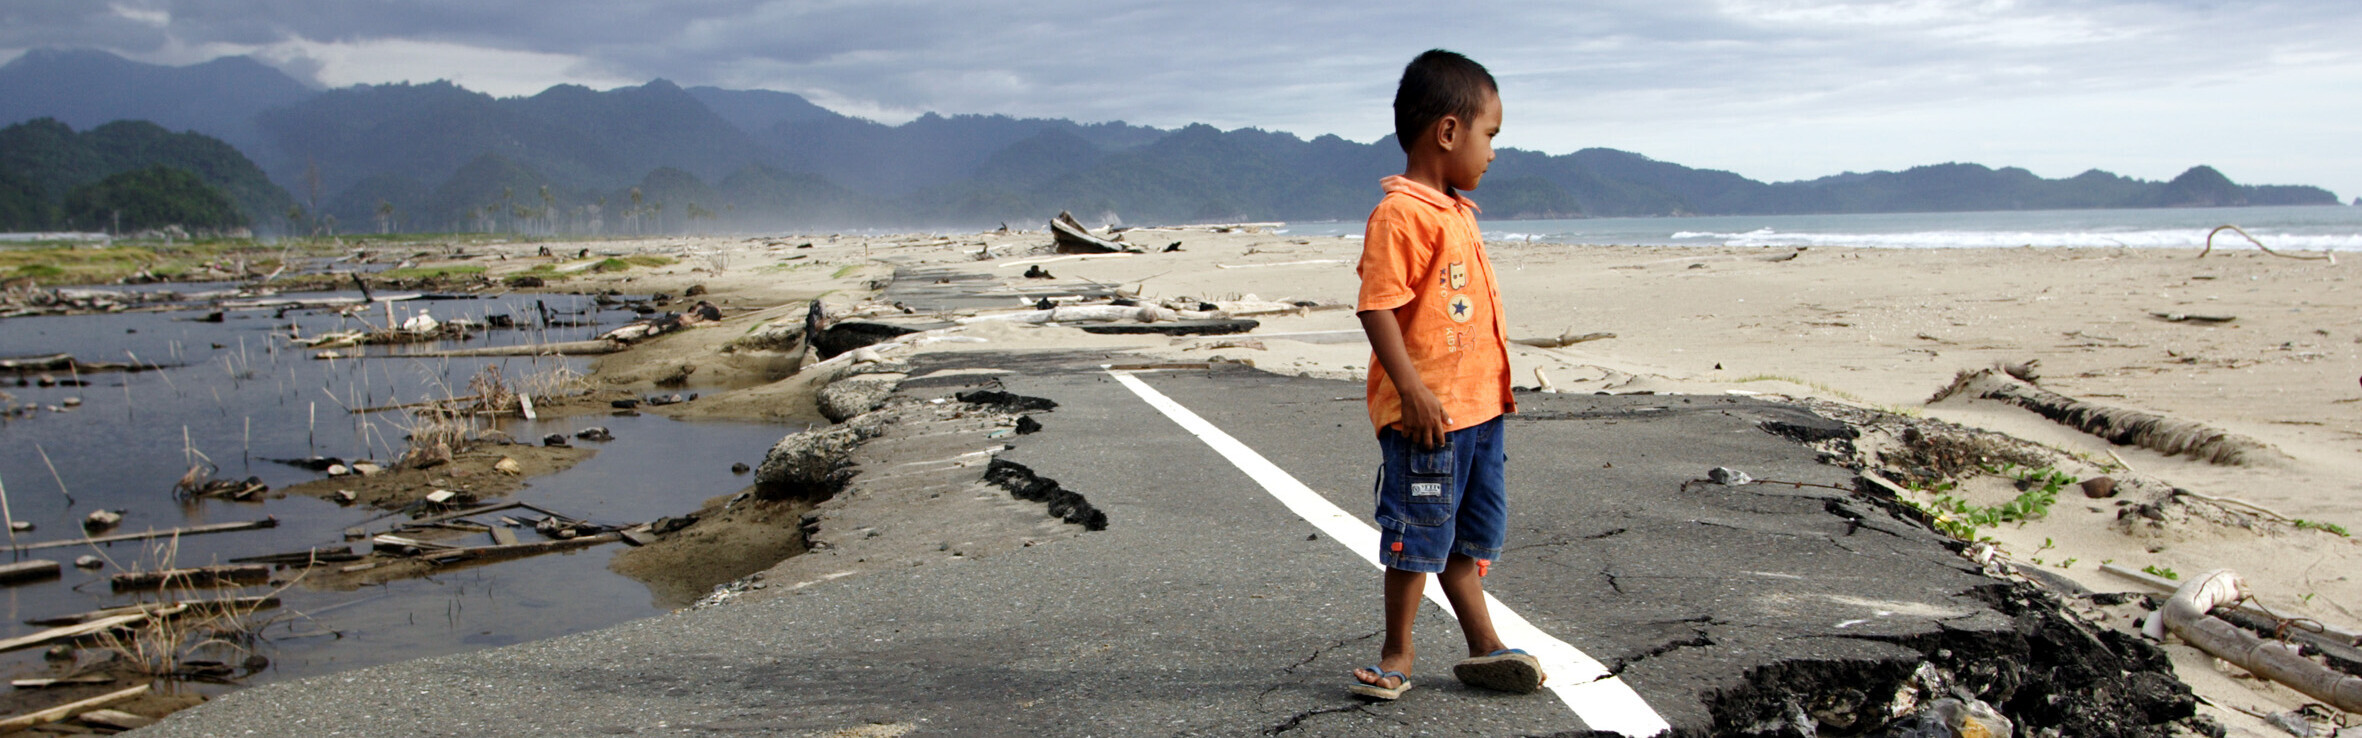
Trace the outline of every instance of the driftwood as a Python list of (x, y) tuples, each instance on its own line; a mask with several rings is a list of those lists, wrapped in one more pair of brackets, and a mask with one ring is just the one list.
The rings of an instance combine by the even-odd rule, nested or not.
[(531, 555), (567, 549), (593, 546), (622, 540), (623, 536), (619, 531), (573, 538), (514, 544), (451, 548), (424, 553), (421, 557), (437, 565), (473, 560)]
[(2273, 250), (2238, 226), (2229, 224), (2225, 224), (2212, 229), (2207, 235), (2204, 248), (2196, 258), (2202, 258), (2211, 252), (2215, 236), (2225, 230), (2234, 231), (2268, 254), (2279, 257), (2306, 260), (2324, 260), (2335, 266), (2334, 252), (2325, 250), (2322, 256), (2310, 256), (2291, 254), (2284, 254)]
[(2029, 384), (1989, 368), (1971, 372), (1960, 372), (1951, 384), (1929, 399), (1930, 404), (1957, 395), (2008, 402), (2119, 445), (2135, 445), (2170, 455), (2184, 455), (2221, 465), (2244, 465), (2275, 455), (2273, 448), (2255, 439), (2192, 422), (2177, 420), (2146, 412), (2088, 403)]
[(53, 628), (26, 635), (0, 641), (0, 652), (10, 651), (56, 641), (84, 636), (131, 624), (153, 617), (167, 617), (180, 613), (181, 608), (169, 607), (150, 612), (146, 611), (106, 617), (78, 624)]
[(1057, 252), (1067, 254), (1136, 252), (1140, 250), (1120, 243), (1094, 236), (1068, 212), (1063, 211), (1049, 222)]
[(168, 603), (147, 603), (114, 607), (74, 614), (24, 620), (27, 625), (50, 627), (76, 625), (106, 618), (132, 614), (145, 614), (176, 608), (174, 612), (210, 612), (249, 611), (276, 608), (281, 604), (277, 596), (263, 595), (259, 596), (187, 600)]
[(2174, 313), (2152, 311), (2150, 315), (2161, 320), (2178, 323), (2198, 323), (2215, 324), (2232, 322), (2236, 320), (2236, 316)]
[(348, 546), (327, 546), (298, 551), (232, 558), (228, 561), (235, 563), (306, 565), (317, 563), (346, 562), (360, 559), (362, 556), (351, 551)]
[(2214, 608), (2250, 598), (2250, 593), (2237, 573), (2224, 569), (2206, 573), (2181, 586), (2160, 611), (2165, 628), (2199, 649), (2324, 702), (2337, 709), (2362, 714), (2362, 677), (2338, 673), (2301, 655), (2296, 646), (2280, 641), (2267, 641), (2210, 614)]
[(13, 547), (20, 551), (79, 545), (109, 543), (136, 540), (271, 528), (275, 527), (278, 523), (274, 516), (255, 521), (213, 524), (136, 533), (117, 534), (76, 539), (35, 543)]
[(114, 677), (102, 674), (93, 674), (80, 676), (56, 678), (31, 678), (11, 680), (10, 686), (20, 689), (33, 689), (55, 687), (106, 684), (115, 681)]
[(1595, 332), (1576, 334), (1570, 330), (1554, 338), (1525, 338), (1511, 339), (1514, 343), (1545, 348), (1560, 348), (1573, 344), (1591, 341), (1616, 338), (1617, 334), (1609, 332)]
[(79, 373), (124, 372), (134, 372), (164, 369), (169, 366), (142, 362), (88, 362), (80, 361), (70, 354), (61, 353), (48, 355), (6, 358), (0, 358), (0, 372), (26, 373), (45, 372), (75, 372)]
[(265, 582), (269, 579), (271, 567), (263, 564), (232, 564), (182, 568), (142, 572), (126, 572), (114, 574), (110, 579), (112, 588), (117, 591), (129, 589), (179, 587), (243, 586)]
[[(496, 357), (501, 356), (596, 355), (614, 353), (629, 348), (623, 343), (600, 339), (526, 345), (401, 352), (387, 356), (406, 357)], [(360, 355), (333, 351), (315, 352), (315, 358), (355, 358)]]
[(2, 565), (0, 565), (0, 583), (12, 584), (28, 580), (53, 578), (59, 574), (60, 567), (57, 561), (36, 559)]
[(0, 731), (13, 731), (26, 729), (36, 725), (63, 720), (82, 712), (129, 700), (147, 694), (151, 685), (143, 684), (139, 686), (77, 701), (0, 721)]

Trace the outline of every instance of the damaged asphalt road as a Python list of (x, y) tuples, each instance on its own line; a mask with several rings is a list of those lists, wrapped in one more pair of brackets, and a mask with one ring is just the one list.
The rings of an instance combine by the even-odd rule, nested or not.
[[(998, 457), (1087, 500), (1106, 526), (1043, 543), (814, 580), (713, 606), (559, 639), (257, 687), (176, 715), (152, 730), (159, 735), (506, 735), (527, 726), (552, 734), (825, 734), (848, 729), (926, 734), (1364, 735), (1368, 734), (1583, 735), (1590, 728), (1553, 695), (1512, 696), (1461, 688), (1448, 674), (1462, 650), (1456, 627), (1430, 604), (1419, 621), (1417, 687), (1396, 703), (1364, 704), (1345, 693), (1348, 670), (1376, 660), (1378, 571), (1281, 505), (1235, 466), (1097, 369), (1097, 356), (920, 356), (899, 395), (923, 401), (987, 387), (1058, 403)], [(1762, 479), (1850, 487), (1854, 473), (1818, 461), (1819, 451), (1765, 429), (1765, 421), (1813, 425), (1794, 408), (1726, 397), (1520, 395), (1527, 413), (1510, 422), (1510, 549), (1487, 581), (1489, 591), (1536, 626), (1603, 662), (1682, 735), (1852, 735), (1955, 686), (1984, 698), (2026, 727), (2052, 726), (2069, 735), (2163, 735), (2161, 724), (2188, 713), (2189, 697), (2154, 650), (2064, 619), (2022, 587), (1986, 577), (1938, 537), (1849, 492), (1808, 486), (1691, 484), (1719, 465)], [(1375, 453), (1357, 383), (1278, 377), (1241, 369), (1150, 372), (1139, 376), (1366, 523)], [(928, 377), (941, 369), (995, 366), (1022, 372)], [(928, 531), (884, 529), (879, 536), (927, 536)]]

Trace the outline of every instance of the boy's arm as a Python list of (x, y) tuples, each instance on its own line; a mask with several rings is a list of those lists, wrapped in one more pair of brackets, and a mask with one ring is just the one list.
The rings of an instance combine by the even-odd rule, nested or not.
[(1397, 388), (1402, 404), (1402, 432), (1408, 440), (1424, 450), (1438, 448), (1445, 443), (1445, 429), (1450, 422), (1434, 393), (1424, 383), (1405, 348), (1399, 323), (1392, 310), (1370, 310), (1357, 313), (1379, 363)]

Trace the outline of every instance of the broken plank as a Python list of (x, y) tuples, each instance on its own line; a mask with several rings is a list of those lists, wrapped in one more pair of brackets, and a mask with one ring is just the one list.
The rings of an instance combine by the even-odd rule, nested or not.
[(114, 709), (99, 709), (81, 713), (77, 718), (83, 723), (94, 726), (122, 730), (132, 730), (154, 724), (156, 719)]
[(587, 547), (622, 540), (622, 534), (614, 532), (568, 539), (543, 541), (510, 545), (498, 545), (449, 549), (427, 553), (423, 557), (437, 564), (443, 564), (476, 559), (531, 555), (573, 548)]
[(113, 616), (75, 625), (58, 627), (0, 641), (0, 652), (4, 652), (66, 639), (74, 638), (145, 620), (155, 614), (177, 614), (181, 610), (174, 608), (167, 608), (153, 613), (142, 612)]
[(484, 347), (461, 349), (410, 351), (386, 354), (387, 356), (410, 357), (484, 357), (507, 356), (584, 355), (593, 355), (615, 353), (628, 348), (627, 344), (605, 339), (524, 345)]
[(149, 683), (136, 687), (105, 694), (10, 718), (0, 721), (0, 731), (22, 730), (39, 724), (59, 721), (82, 712), (96, 709), (144, 695), (151, 689)]
[(398, 528), (425, 526), (480, 514), (527, 506), (523, 503), (512, 501), (508, 502), (490, 504), (419, 519), (401, 524)]
[(60, 567), (57, 561), (37, 559), (13, 563), (0, 566), (0, 583), (12, 584), (28, 580), (54, 578), (59, 574)]
[(34, 689), (55, 687), (105, 684), (115, 682), (115, 677), (102, 674), (92, 674), (80, 676), (53, 678), (38, 678), (16, 679), (11, 681), (11, 686), (20, 689)]
[(271, 568), (266, 564), (232, 564), (182, 568), (142, 572), (124, 572), (113, 575), (110, 579), (112, 588), (117, 591), (150, 587), (187, 587), (240, 586), (263, 583), (269, 579)]
[(275, 608), (281, 605), (279, 597), (269, 595), (186, 600), (167, 603), (146, 603), (113, 607), (67, 615), (24, 620), (27, 625), (50, 627), (73, 625), (113, 616), (160, 611), (169, 608), (206, 612), (222, 612), (232, 610), (250, 611)]
[(458, 548), (452, 544), (444, 543), (388, 534), (381, 534), (371, 539), (374, 550), (389, 550), (401, 553), (407, 553), (413, 550), (429, 550)]
[(139, 533), (130, 533), (35, 543), (13, 547), (19, 551), (32, 550), (79, 545), (108, 543), (125, 541), (271, 528), (276, 527), (278, 523), (274, 516), (255, 521), (213, 524), (163, 530), (151, 530)]
[(495, 545), (506, 546), (520, 543), (519, 538), (513, 530), (505, 527), (490, 528), (490, 535)]
[(298, 551), (232, 558), (227, 561), (235, 563), (305, 565), (316, 563), (345, 562), (359, 559), (362, 555), (352, 552), (349, 546), (327, 546)]

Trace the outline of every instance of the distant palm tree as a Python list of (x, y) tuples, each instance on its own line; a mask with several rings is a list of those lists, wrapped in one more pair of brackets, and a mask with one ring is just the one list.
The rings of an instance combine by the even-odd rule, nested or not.
[(390, 233), (395, 210), (393, 204), (386, 200), (381, 200), (376, 209), (376, 215), (381, 234)]
[(545, 232), (554, 234), (556, 230), (553, 215), (555, 211), (554, 198), (551, 194), (548, 186), (544, 184), (539, 187), (539, 196), (543, 204), (541, 212)]
[(633, 224), (634, 235), (641, 235), (643, 230), (639, 219), (643, 201), (642, 191), (637, 187), (633, 187), (630, 191), (629, 196), (632, 203), (632, 209), (628, 212)]

